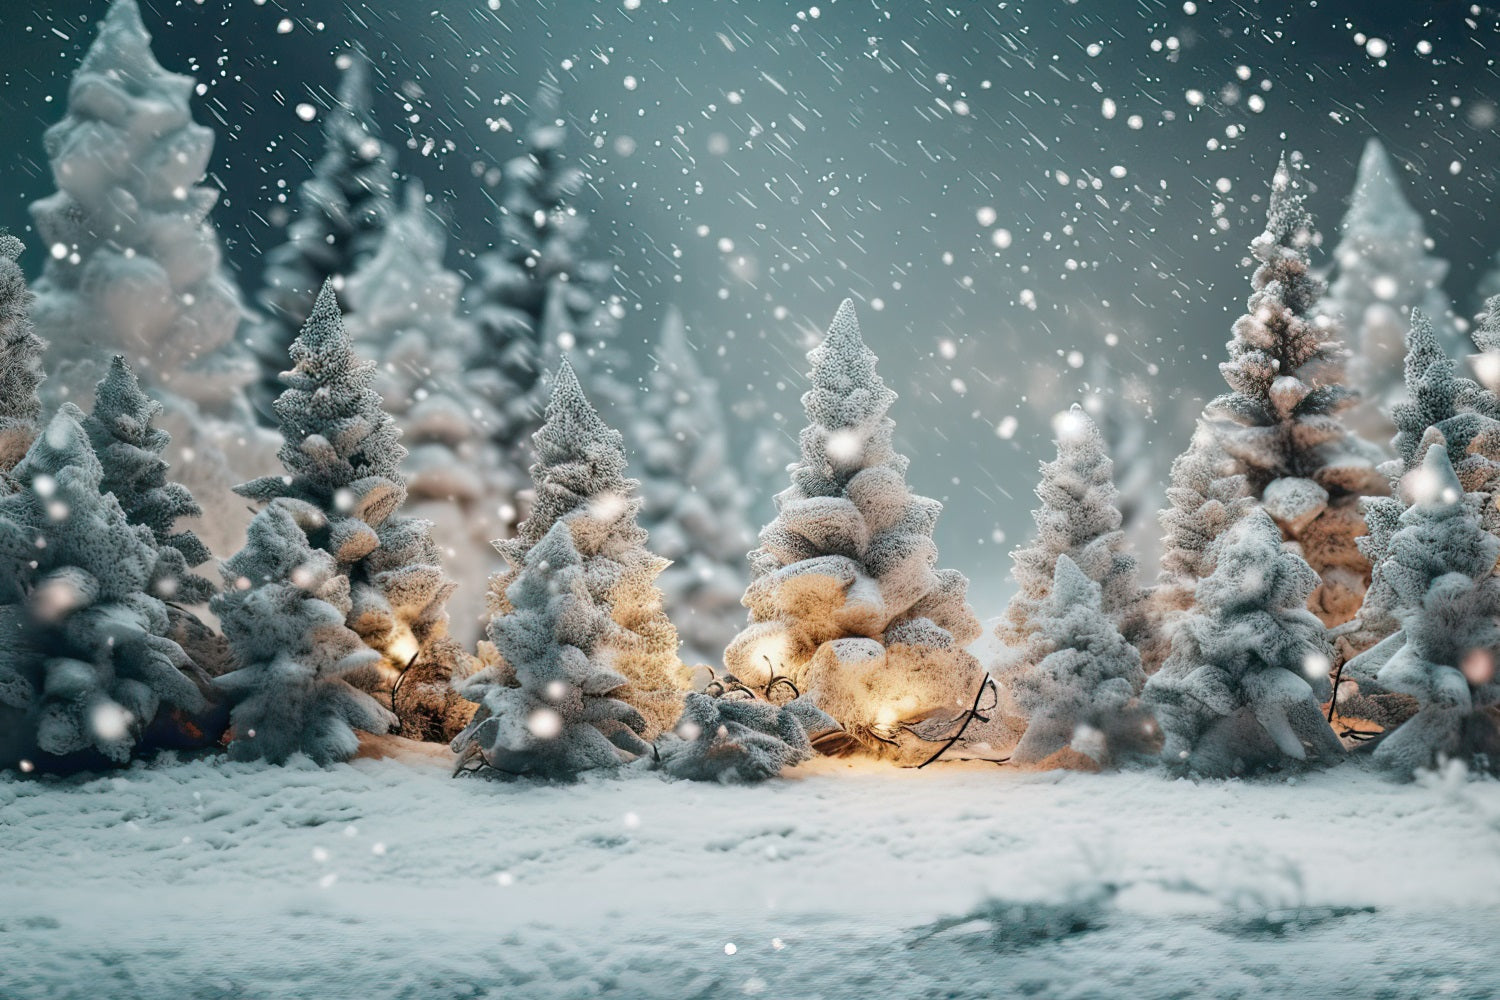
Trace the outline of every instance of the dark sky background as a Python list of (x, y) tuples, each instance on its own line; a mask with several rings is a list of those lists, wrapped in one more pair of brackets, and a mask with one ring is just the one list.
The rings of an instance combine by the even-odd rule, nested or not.
[[(729, 2), (725, 0), (141, 0), (160, 61), (204, 84), (196, 115), (220, 135), (210, 181), (225, 193), (215, 217), (248, 294), (255, 290), (261, 253), (281, 240), (275, 197), (303, 180), (319, 146), (319, 122), (299, 118), (297, 105), (325, 106), (337, 53), (358, 40), (380, 66), (379, 115), (410, 176), (422, 178), (451, 223), (450, 265), (459, 269), (491, 240), (489, 174), (515, 151), (526, 102), (548, 70), (561, 78), (573, 149), (593, 176), (581, 206), (593, 220), (593, 250), (614, 262), (639, 367), (666, 303), (679, 305), (726, 400), (754, 423), (799, 429), (803, 354), (845, 295), (853, 297), (886, 379), (902, 396), (893, 412), (915, 487), (948, 503), (938, 539), (946, 562), (971, 574), (981, 616), (999, 613), (1011, 547), (1027, 533), (1037, 459), (1050, 456), (1050, 417), (1081, 394), (1096, 360), (1149, 389), (1158, 475), (1185, 444), (1202, 400), (1221, 388), (1215, 366), (1249, 289), (1247, 244), (1260, 231), (1270, 175), (1283, 148), (1304, 154), (1314, 213), (1331, 247), (1362, 144), (1373, 134), (1387, 143), (1440, 255), (1453, 262), (1446, 289), (1469, 314), (1475, 282), (1500, 244), (1493, 216), (1497, 169), (1497, 9), (1487, 5), (1419, 0), (1299, 0), (1295, 2), (1107, 0)], [(29, 202), (52, 191), (40, 135), (62, 112), (68, 82), (107, 0), (6, 0), (0, 4), (0, 223), (25, 236)], [(34, 246), (24, 263), (38, 273), (42, 253)]]

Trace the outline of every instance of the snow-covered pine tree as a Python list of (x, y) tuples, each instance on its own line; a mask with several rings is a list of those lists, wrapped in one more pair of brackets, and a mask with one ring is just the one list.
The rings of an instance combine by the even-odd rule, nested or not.
[[(492, 443), (487, 433), (499, 420), (467, 382), (475, 367), (477, 335), (471, 323), (456, 314), (463, 279), (443, 266), (445, 234), (430, 213), (420, 184), (408, 184), (405, 208), (390, 219), (377, 252), (346, 282), (345, 297), (353, 309), (348, 326), (358, 350), (377, 361), (374, 387), (401, 430), (402, 442), (410, 452), (402, 466), (407, 478), (407, 514), (432, 521), (432, 532), (450, 573), (460, 579), (482, 580), (489, 568), (490, 541), (510, 532), (523, 475)], [(448, 606), (456, 634), (469, 647), (479, 638), (486, 616), (484, 587), (456, 591)]]
[(1197, 586), (1196, 611), (1174, 631), (1171, 653), (1163, 667), (1146, 681), (1141, 702), (1154, 713), (1165, 738), (1162, 755), (1166, 764), (1211, 776), (1242, 774), (1291, 762), (1332, 760), (1342, 755), (1344, 749), (1319, 708), (1330, 692), (1328, 667), (1331, 651), (1323, 624), (1307, 607), (1308, 599), (1320, 581), (1303, 558), (1284, 548), (1281, 532), (1266, 512), (1257, 508), (1240, 517), (1219, 540), (1215, 571)]
[(357, 46), (341, 56), (342, 80), (322, 124), (324, 147), (310, 177), (297, 186), (295, 212), (287, 228), (287, 241), (266, 254), (262, 287), (257, 297), (264, 314), (243, 329), (244, 339), (259, 363), (259, 376), (250, 393), (258, 417), (274, 428), (278, 423), (272, 405), (283, 389), (279, 374), (289, 366), (290, 346), (307, 320), (322, 285), (332, 278), (336, 291), (342, 291), (342, 282), (377, 253), (385, 229), (396, 208), (394, 200), (396, 151), (384, 141), (374, 115), (370, 83), (371, 61)]
[(571, 526), (582, 519), (567, 517), (554, 520), (544, 536), (528, 549), (508, 577), (503, 596), (507, 610), (491, 619), (489, 636), (496, 655), (492, 664), (462, 683), (463, 696), (481, 705), (472, 723), (452, 741), (461, 768), (475, 760), (501, 774), (568, 780), (587, 770), (615, 766), (650, 751), (643, 737), (651, 727), (629, 696), (631, 682), (616, 668), (611, 655), (618, 626), (611, 618), (610, 609), (596, 598), (587, 560), (574, 545)]
[(1024, 647), (1041, 625), (1036, 619), (1051, 590), (1058, 557), (1065, 554), (1103, 590), (1103, 609), (1130, 643), (1140, 648), (1151, 643), (1151, 624), (1145, 593), (1138, 584), (1136, 559), (1128, 548), (1113, 478), (1113, 465), (1097, 427), (1077, 403), (1055, 421), (1057, 459), (1041, 465), (1042, 477), (1035, 491), (1042, 505), (1032, 512), (1037, 536), (1030, 544), (1013, 550), (1014, 578), (1019, 588), (1009, 605), (997, 634), (1014, 652)]
[(931, 536), (942, 504), (911, 493), (904, 478), (909, 461), (893, 449), (894, 424), (887, 414), (896, 397), (876, 373), (876, 357), (862, 341), (852, 301), (843, 301), (822, 344), (809, 353), (811, 389), (802, 397), (808, 423), (801, 436), (801, 460), (791, 468), (791, 485), (777, 497), (778, 517), (760, 533), (761, 546), (751, 553), (752, 581), (744, 597), (752, 622), (725, 651), (727, 669), (747, 685), (764, 690), (783, 676), (872, 752), (908, 763), (926, 758), (935, 748), (924, 735), (963, 715), (972, 704), (985, 674), (965, 648), (983, 631), (966, 602), (967, 579), (955, 570), (933, 570), (938, 555)]
[(1399, 526), (1388, 542), (1382, 575), (1393, 595), (1393, 612), (1402, 628), (1346, 665), (1349, 676), (1416, 699), (1418, 711), (1382, 737), (1375, 746), (1373, 760), (1395, 773), (1409, 777), (1419, 768), (1433, 767), (1445, 758), (1455, 758), (1488, 770), (1500, 771), (1500, 683), (1495, 666), (1500, 650), (1500, 578), (1496, 574), (1500, 539), (1483, 527), (1478, 510), (1489, 498), (1464, 492), (1441, 441), (1430, 444), (1413, 484), (1414, 502), (1401, 516)]
[(665, 318), (654, 355), (656, 366), (648, 377), (649, 393), (640, 405), (633, 436), (644, 479), (641, 524), (648, 532), (652, 551), (673, 563), (659, 579), (668, 612), (683, 638), (685, 662), (718, 664), (726, 646), (745, 622), (740, 599), (747, 581), (743, 566), (753, 538), (746, 512), (746, 489), (731, 461), (729, 441), (716, 384), (705, 376), (689, 343), (681, 315), (672, 308)]
[(657, 743), (660, 768), (675, 778), (726, 783), (749, 783), (769, 779), (815, 755), (810, 734), (838, 729), (836, 722), (801, 697), (781, 706), (759, 699), (713, 697), (695, 692), (687, 694), (683, 715), (674, 730)]
[(381, 656), (345, 624), (352, 608), (349, 580), (329, 553), (310, 544), (308, 533), (322, 533), (326, 524), (313, 506), (279, 498), (260, 511), (250, 525), (246, 547), (222, 565), (227, 588), (211, 602), (237, 660), (237, 668), (213, 681), (232, 703), (229, 754), (235, 760), (263, 759), (278, 765), (300, 751), (321, 765), (352, 758), (358, 749), (357, 729), (381, 735), (394, 726), (397, 719), (367, 693), (352, 686), (346, 679), (379, 661)]
[[(36, 334), (30, 318), (32, 297), (18, 260), (25, 247), (21, 240), (0, 230), (0, 477), (20, 461), (41, 429), (42, 406), (38, 388), (44, 378), (41, 369), (41, 357), (46, 345)], [(0, 495), (5, 491), (0, 482)]]
[(139, 748), (143, 734), (160, 712), (203, 710), (207, 678), (170, 637), (168, 609), (148, 591), (160, 556), (149, 529), (129, 524), (115, 497), (101, 491), (103, 471), (81, 425), (82, 413), (66, 403), (10, 473), (16, 491), (0, 499), (0, 734), (0, 766), (68, 770), (127, 760)]
[(1445, 353), (1456, 354), (1463, 338), (1451, 303), (1441, 287), (1448, 270), (1447, 262), (1431, 256), (1422, 220), (1403, 195), (1394, 165), (1379, 140), (1371, 137), (1365, 146), (1333, 259), (1335, 275), (1317, 309), (1343, 328), (1353, 348), (1348, 370), (1348, 382), (1361, 396), (1343, 420), (1369, 440), (1384, 444), (1393, 431), (1388, 413), (1402, 395), (1402, 365), (1404, 333), (1411, 322), (1413, 309), (1420, 309), (1434, 326), (1434, 336)]
[(1295, 542), (1322, 582), (1311, 597), (1311, 609), (1330, 627), (1354, 617), (1369, 580), (1370, 567), (1354, 541), (1365, 528), (1358, 506), (1362, 497), (1386, 493), (1386, 484), (1376, 471), (1374, 446), (1356, 438), (1338, 416), (1355, 399), (1337, 379), (1344, 352), (1328, 319), (1312, 314), (1324, 287), (1308, 266), (1313, 230), (1299, 179), (1283, 157), (1273, 180), (1266, 229), (1250, 247), (1258, 262), (1247, 312), (1236, 321), (1221, 372), (1231, 391), (1210, 402), (1204, 417), (1224, 451), (1235, 460), (1234, 472), (1245, 474), (1251, 495), (1272, 515), (1288, 542)]
[(400, 433), (373, 388), (374, 366), (356, 356), (330, 281), (324, 285), (306, 324), (291, 348), (292, 369), (283, 376), (287, 388), (274, 404), (285, 443), (280, 454), (287, 475), (262, 477), (235, 488), (241, 495), (262, 502), (286, 497), (316, 512), (323, 524), (308, 531), (312, 545), (329, 553), (350, 582), (349, 627), (382, 656), (381, 670), (352, 675), (351, 680), (372, 690), (390, 691), (405, 733), (420, 738), (448, 738), (467, 721), (467, 711), (450, 689), (450, 678), (466, 664), (462, 650), (449, 634), (445, 603), (454, 586), (445, 576), (427, 522), (395, 515), (405, 498)]
[[(502, 618), (514, 609), (508, 596), (511, 585), (527, 565), (527, 554), (562, 520), (570, 526), (570, 543), (581, 556), (590, 601), (611, 617), (616, 627), (609, 637), (611, 664), (627, 681), (613, 696), (639, 712), (645, 722), (644, 737), (649, 740), (675, 723), (682, 709), (677, 632), (662, 609), (662, 596), (655, 582), (667, 563), (647, 550), (648, 536), (638, 523), (638, 482), (625, 477), (626, 459), (622, 435), (606, 425), (589, 401), (568, 361), (564, 358), (554, 378), (545, 422), (532, 438), (536, 460), (530, 469), (536, 494), (528, 518), (520, 524), (515, 537), (494, 543), (508, 565), (490, 579), (491, 608)], [(481, 659), (494, 660), (495, 651), (481, 646)]]
[(136, 0), (114, 0), (70, 85), (66, 116), (46, 132), (45, 144), (58, 192), (30, 206), (48, 253), (32, 313), (39, 334), (50, 342), (49, 376), (42, 393), (49, 401), (70, 400), (85, 409), (113, 354), (123, 354), (165, 407), (161, 422), (174, 438), (169, 459), (182, 481), (205, 508), (204, 536), (211, 549), (228, 552), (239, 546), (250, 514), (230, 490), (238, 474), (256, 474), (274, 467), (275, 443), (252, 427), (243, 387), (254, 375), (254, 363), (235, 338), (243, 313), (239, 292), (223, 263), (219, 238), (209, 218), (218, 191), (201, 185), (214, 145), (213, 131), (193, 121), (190, 104), (195, 80), (163, 69), (154, 57)]
[[(1082, 763), (1079, 754), (1094, 766), (1107, 766), (1148, 746), (1156, 729), (1136, 700), (1146, 677), (1137, 650), (1125, 640), (1112, 616), (1104, 609), (1102, 587), (1087, 576), (1066, 552), (1056, 554), (1054, 577), (1048, 592), (1030, 616), (1034, 630), (1020, 653), (998, 677), (1017, 713), (1026, 720), (1026, 730), (1010, 759), (1015, 764), (1040, 764), (1052, 759), (1059, 763)], [(1054, 755), (1070, 749), (1070, 761)]]
[(524, 151), (502, 166), (497, 244), (477, 258), (478, 272), (467, 303), (480, 332), (481, 348), (473, 385), (499, 417), (491, 438), (516, 465), (523, 465), (530, 438), (541, 425), (549, 391), (544, 378), (567, 355), (591, 397), (610, 415), (633, 395), (616, 376), (628, 363), (617, 347), (618, 323), (605, 301), (613, 267), (584, 257), (588, 223), (573, 203), (587, 179), (582, 169), (569, 162), (564, 151), (567, 129), (559, 113), (560, 89), (550, 79), (539, 88), (524, 135)]

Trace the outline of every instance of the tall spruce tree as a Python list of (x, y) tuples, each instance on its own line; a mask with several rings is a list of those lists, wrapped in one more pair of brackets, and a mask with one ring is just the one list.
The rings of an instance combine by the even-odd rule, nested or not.
[(1205, 414), (1208, 426), (1255, 498), (1274, 517), (1286, 541), (1294, 542), (1322, 581), (1310, 598), (1310, 607), (1328, 626), (1343, 623), (1354, 617), (1369, 579), (1370, 567), (1354, 541), (1365, 528), (1358, 508), (1362, 497), (1386, 493), (1386, 484), (1376, 471), (1373, 447), (1355, 437), (1338, 417), (1356, 398), (1337, 380), (1344, 353), (1334, 327), (1312, 313), (1324, 287), (1308, 266), (1313, 231), (1299, 178), (1283, 157), (1273, 180), (1266, 230), (1251, 243), (1252, 254), (1259, 261), (1246, 314), (1237, 319), (1228, 348), (1230, 359), (1219, 368), (1231, 391), (1210, 402)]
[(382, 656), (381, 669), (352, 679), (372, 690), (389, 691), (405, 732), (420, 738), (449, 738), (467, 722), (467, 713), (448, 687), (452, 674), (465, 667), (465, 654), (449, 634), (446, 601), (454, 586), (445, 576), (427, 522), (396, 515), (405, 497), (400, 433), (372, 387), (375, 366), (358, 358), (344, 324), (332, 284), (327, 282), (290, 354), (295, 366), (283, 376), (287, 387), (275, 405), (285, 443), (280, 452), (286, 475), (264, 477), (236, 487), (241, 496), (265, 502), (284, 497), (315, 512), (322, 524), (308, 532), (312, 545), (329, 553), (350, 582), (349, 627)]
[(36, 334), (29, 315), (33, 298), (18, 262), (25, 245), (9, 233), (0, 232), (0, 476), (9, 471), (24, 455), (41, 429), (42, 405), (38, 389), (44, 377), (41, 370), (41, 357), (46, 345)]
[(264, 314), (244, 329), (245, 340), (259, 363), (259, 375), (250, 392), (258, 416), (271, 427), (278, 424), (272, 405), (283, 389), (279, 376), (290, 364), (290, 346), (307, 320), (322, 286), (332, 278), (336, 290), (378, 251), (384, 231), (396, 209), (394, 200), (396, 151), (383, 140), (373, 109), (370, 60), (357, 46), (340, 58), (343, 76), (322, 124), (324, 148), (309, 177), (299, 185), (286, 242), (266, 253), (263, 284), (257, 298)]
[(668, 312), (654, 354), (656, 361), (633, 433), (645, 483), (640, 521), (649, 534), (652, 551), (673, 563), (659, 578), (667, 609), (684, 640), (684, 658), (687, 662), (717, 664), (725, 647), (745, 622), (740, 599), (746, 586), (745, 555), (752, 545), (744, 484), (730, 458), (730, 445), (716, 384), (705, 376), (688, 341), (681, 315), (675, 309)]
[(897, 397), (876, 373), (876, 357), (862, 341), (852, 301), (843, 301), (822, 344), (809, 353), (811, 389), (802, 397), (808, 423), (801, 436), (801, 460), (791, 468), (791, 486), (777, 497), (778, 517), (761, 532), (759, 548), (751, 553), (752, 581), (744, 597), (752, 622), (725, 651), (727, 669), (747, 685), (780, 693), (777, 678), (785, 677), (871, 751), (900, 761), (916, 761), (932, 754), (933, 725), (946, 732), (973, 702), (984, 674), (966, 648), (982, 631), (966, 601), (967, 580), (955, 570), (934, 570), (938, 554), (931, 535), (942, 504), (911, 493), (904, 479), (909, 460), (895, 452), (889, 408)]

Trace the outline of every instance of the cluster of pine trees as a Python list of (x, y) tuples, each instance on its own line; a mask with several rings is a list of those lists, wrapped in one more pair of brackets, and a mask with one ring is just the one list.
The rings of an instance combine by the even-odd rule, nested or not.
[[(1277, 167), (1248, 303), (1220, 368), (1229, 390), (1208, 404), (1166, 490), (1158, 582), (1145, 588), (1125, 519), (1150, 484), (1118, 490), (1105, 433), (1081, 406), (1058, 419), (1056, 460), (1042, 466), (1035, 539), (1013, 553), (1017, 591), (998, 630), (1006, 651), (988, 671), (969, 650), (982, 633), (960, 572), (939, 568), (933, 533), (942, 505), (910, 491), (884, 384), (847, 300), (812, 353), (800, 451), (741, 581), (750, 513), (714, 388), (698, 367), (680, 319), (668, 316), (645, 394), (632, 389), (606, 290), (609, 268), (582, 257), (584, 223), (570, 204), (584, 177), (564, 159), (555, 84), (544, 85), (522, 155), (504, 166), (499, 235), (473, 282), (443, 267), (443, 235), (416, 184), (401, 186), (369, 106), (369, 63), (356, 50), (326, 125), (327, 151), (296, 196), (287, 242), (269, 254), (258, 310), (247, 310), (222, 261), (203, 178), (213, 135), (190, 118), (191, 81), (158, 65), (134, 0), (116, 0), (71, 85), (67, 116), (46, 134), (58, 193), (33, 206), (47, 264), (28, 290), (15, 237), (0, 240), (0, 768), (70, 770), (161, 749), (224, 746), (235, 759), (349, 759), (362, 731), (452, 742), (458, 769), (553, 778), (634, 762), (688, 779), (758, 780), (821, 753), (861, 752), (915, 766), (949, 755), (1090, 768), (1158, 758), (1171, 768), (1223, 776), (1340, 758), (1353, 747), (1402, 776), (1450, 757), (1500, 767), (1500, 507), (1500, 297), (1475, 332), (1477, 381), (1457, 373), (1459, 323), (1434, 292), (1441, 277), (1378, 145), (1367, 151), (1330, 286), (1311, 266), (1315, 237), (1295, 163)], [(1352, 362), (1340, 339), (1346, 322), (1360, 345)]]

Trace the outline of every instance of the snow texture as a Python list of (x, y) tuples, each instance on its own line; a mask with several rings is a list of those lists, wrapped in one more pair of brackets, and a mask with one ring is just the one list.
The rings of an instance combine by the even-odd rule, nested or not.
[(208, 680), (171, 638), (167, 607), (148, 591), (160, 557), (149, 528), (129, 524), (115, 497), (101, 491), (103, 472), (80, 422), (83, 414), (66, 403), (10, 474), (17, 490), (0, 499), (0, 742), (0, 768), (70, 770), (123, 762), (140, 749), (147, 729), (160, 713), (202, 711), (207, 705), (200, 685)]
[(683, 715), (670, 735), (664, 735), (657, 745), (661, 769), (676, 778), (727, 783), (751, 783), (779, 776), (783, 770), (811, 759), (815, 755), (808, 732), (834, 729), (837, 723), (802, 697), (781, 706), (753, 698), (712, 697), (694, 692), (687, 695)]
[(467, 656), (449, 634), (445, 603), (454, 586), (444, 574), (428, 522), (395, 514), (407, 495), (400, 467), (407, 452), (399, 443), (400, 432), (373, 388), (375, 366), (357, 357), (330, 283), (326, 283), (304, 328), (290, 350), (295, 367), (283, 375), (286, 389), (274, 404), (285, 442), (280, 453), (287, 475), (260, 478), (235, 488), (241, 495), (262, 502), (287, 497), (316, 511), (324, 523), (311, 534), (313, 544), (331, 555), (350, 584), (349, 627), (382, 656), (380, 670), (350, 679), (369, 690), (403, 694), (394, 705), (407, 735), (447, 740), (467, 723), (467, 710), (448, 686), (453, 674), (467, 671)]
[(549, 391), (545, 378), (567, 355), (588, 392), (614, 421), (624, 418), (632, 393), (615, 375), (629, 366), (618, 341), (618, 322), (605, 302), (612, 266), (584, 257), (589, 223), (574, 204), (587, 177), (564, 153), (568, 130), (560, 114), (560, 89), (553, 79), (543, 83), (530, 109), (530, 120), (523, 133), (524, 152), (502, 166), (497, 245), (477, 258), (479, 274), (470, 291), (468, 306), (480, 333), (483, 373), (475, 373), (474, 386), (499, 418), (491, 434), (496, 444), (522, 466), (528, 442), (542, 424)]
[(1129, 643), (1141, 648), (1152, 643), (1152, 627), (1145, 593), (1139, 585), (1136, 560), (1127, 543), (1113, 477), (1113, 466), (1097, 426), (1077, 403), (1056, 422), (1057, 459), (1041, 465), (1041, 479), (1035, 491), (1042, 505), (1032, 512), (1037, 534), (1032, 542), (1011, 552), (1018, 591), (1008, 606), (998, 634), (1012, 649), (1024, 648), (1040, 627), (1035, 621), (1050, 593), (1058, 557), (1065, 555), (1103, 590), (1103, 608)]
[[(1285, 478), (1308, 480), (1327, 492), (1329, 501), (1315, 514), (1299, 502), (1291, 506), (1296, 518), (1278, 522), (1285, 540), (1293, 542), (1321, 579), (1309, 605), (1327, 625), (1338, 625), (1354, 617), (1369, 580), (1370, 567), (1354, 541), (1364, 528), (1358, 505), (1362, 496), (1383, 494), (1387, 488), (1375, 469), (1376, 450), (1353, 435), (1339, 416), (1356, 398), (1341, 382), (1344, 351), (1337, 338), (1337, 325), (1313, 313), (1324, 286), (1309, 268), (1309, 247), (1314, 237), (1299, 176), (1283, 157), (1273, 180), (1266, 230), (1252, 242), (1251, 251), (1258, 262), (1247, 312), (1236, 321), (1228, 348), (1230, 359), (1219, 368), (1231, 391), (1213, 400), (1204, 414), (1221, 447), (1235, 462), (1235, 472), (1245, 475), (1251, 495), (1263, 499), (1272, 483)], [(1307, 489), (1296, 486), (1301, 500), (1307, 500)]]
[(938, 554), (931, 535), (942, 504), (911, 493), (904, 479), (908, 461), (891, 447), (894, 424), (886, 413), (896, 397), (875, 371), (876, 357), (862, 341), (852, 302), (843, 301), (822, 344), (809, 353), (811, 389), (802, 397), (808, 423), (801, 436), (801, 461), (791, 467), (791, 486), (776, 497), (779, 516), (760, 533), (761, 545), (750, 554), (752, 581), (744, 597), (752, 622), (725, 650), (729, 672), (751, 688), (765, 691), (784, 676), (872, 752), (915, 764), (935, 750), (912, 729), (917, 722), (958, 718), (971, 706), (984, 674), (966, 648), (983, 631), (964, 599), (968, 581), (955, 570), (934, 570)]
[(747, 490), (730, 458), (730, 445), (717, 385), (701, 371), (679, 312), (669, 309), (654, 354), (656, 366), (648, 378), (649, 393), (643, 398), (632, 436), (643, 478), (641, 524), (649, 533), (651, 550), (672, 563), (659, 579), (666, 606), (684, 641), (683, 659), (689, 663), (719, 664), (724, 648), (744, 625), (745, 615), (740, 599), (748, 582), (744, 559), (753, 542), (747, 514)]
[(29, 316), (33, 299), (18, 261), (25, 244), (8, 233), (0, 232), (0, 476), (9, 471), (23, 456), (41, 429), (42, 405), (38, 388), (45, 377), (41, 369), (41, 358), (46, 345), (36, 334)]
[(376, 253), (391, 216), (395, 213), (394, 195), (396, 151), (382, 139), (372, 108), (370, 59), (357, 46), (339, 58), (344, 67), (339, 89), (323, 121), (324, 149), (309, 178), (297, 186), (296, 211), (287, 228), (286, 242), (266, 252), (263, 285), (257, 297), (263, 313), (242, 330), (244, 340), (259, 364), (259, 375), (250, 392), (257, 416), (271, 427), (278, 425), (272, 405), (283, 389), (279, 375), (289, 366), (290, 346), (307, 320), (323, 284), (332, 278), (336, 290)]
[(315, 507), (280, 498), (263, 509), (251, 523), (247, 547), (223, 564), (227, 588), (211, 602), (235, 656), (237, 668), (213, 681), (232, 701), (229, 755), (232, 760), (262, 760), (280, 765), (300, 753), (323, 765), (352, 758), (359, 748), (355, 729), (381, 734), (396, 726), (396, 718), (368, 694), (350, 685), (345, 677), (378, 661), (380, 654), (369, 648), (345, 623), (352, 606), (349, 581), (330, 554), (310, 545), (307, 532), (320, 530), (323, 523)]
[(1500, 539), (1483, 527), (1477, 507), (1488, 499), (1464, 492), (1441, 441), (1430, 445), (1421, 467), (1424, 474), (1420, 494), (1399, 519), (1399, 527), (1388, 541), (1381, 574), (1393, 597), (1392, 612), (1402, 628), (1346, 665), (1351, 676), (1375, 681), (1381, 688), (1417, 699), (1417, 713), (1381, 737), (1373, 752), (1375, 762), (1404, 778), (1451, 757), (1486, 770), (1500, 770), (1500, 687), (1494, 666), (1500, 651), (1500, 579), (1495, 572), (1500, 553)]
[(1027, 720), (1025, 732), (1010, 758), (1015, 764), (1039, 765), (1066, 749), (1101, 767), (1146, 749), (1156, 728), (1136, 700), (1145, 679), (1139, 653), (1123, 636), (1103, 605), (1102, 588), (1085, 574), (1066, 552), (1056, 556), (1053, 584), (1030, 618), (1035, 629), (1010, 666), (996, 675), (1019, 714)]
[(650, 751), (642, 736), (648, 729), (647, 719), (622, 697), (631, 682), (611, 664), (615, 633), (622, 628), (611, 618), (610, 609), (591, 594), (585, 561), (576, 548), (568, 520), (558, 520), (529, 552), (504, 592), (510, 610), (491, 619), (488, 636), (499, 659), (463, 683), (462, 694), (481, 706), (470, 725), (452, 741), (461, 765), (475, 757), (496, 774), (565, 780), (591, 769), (615, 767)]
[(1328, 670), (1331, 652), (1322, 623), (1307, 608), (1307, 599), (1319, 582), (1305, 560), (1283, 548), (1280, 532), (1267, 513), (1257, 510), (1244, 515), (1220, 540), (1215, 572), (1198, 585), (1196, 612), (1175, 630), (1170, 658), (1146, 683), (1141, 700), (1155, 715), (1165, 737), (1162, 758), (1169, 766), (1208, 776), (1229, 776), (1308, 761), (1329, 762), (1343, 755), (1343, 747), (1319, 708), (1330, 693)]
[(1405, 333), (1417, 308), (1430, 319), (1439, 346), (1450, 355), (1458, 352), (1462, 339), (1452, 305), (1442, 287), (1448, 271), (1448, 262), (1430, 256), (1421, 216), (1405, 199), (1392, 161), (1378, 139), (1370, 138), (1365, 146), (1333, 259), (1336, 273), (1317, 309), (1345, 330), (1354, 350), (1348, 368), (1349, 384), (1361, 394), (1360, 402), (1347, 413), (1345, 421), (1368, 440), (1384, 440), (1393, 432), (1389, 412), (1403, 397), (1402, 366)]
[[(353, 309), (348, 328), (358, 350), (376, 361), (374, 388), (401, 430), (402, 442), (409, 452), (402, 466), (407, 482), (406, 514), (432, 521), (433, 536), (451, 573), (459, 579), (481, 581), (490, 570), (490, 541), (510, 532), (523, 473), (500, 454), (488, 435), (499, 419), (468, 382), (486, 369), (473, 367), (478, 337), (471, 323), (455, 314), (464, 282), (443, 266), (445, 234), (429, 210), (420, 184), (408, 184), (405, 209), (391, 218), (376, 253), (347, 282), (345, 297)], [(478, 640), (485, 615), (484, 587), (476, 586), (456, 592), (449, 605), (456, 635), (468, 646)]]
[(531, 470), (535, 494), (529, 517), (520, 524), (516, 537), (494, 543), (508, 565), (490, 580), (491, 607), (501, 618), (512, 610), (509, 588), (527, 565), (528, 554), (558, 523), (567, 522), (572, 543), (581, 557), (590, 599), (610, 616), (617, 627), (611, 634), (611, 664), (629, 683), (618, 695), (644, 718), (647, 741), (673, 725), (682, 711), (682, 666), (677, 654), (678, 636), (662, 607), (662, 595), (655, 583), (667, 563), (646, 549), (647, 535), (638, 522), (637, 482), (625, 477), (626, 461), (622, 435), (606, 425), (589, 401), (566, 358), (554, 377), (544, 425), (533, 437), (536, 461)]

